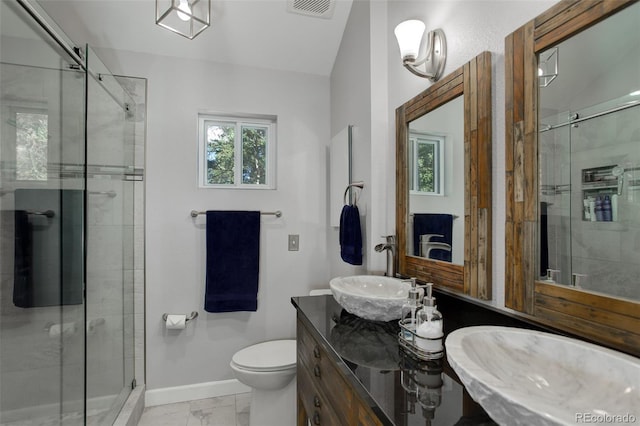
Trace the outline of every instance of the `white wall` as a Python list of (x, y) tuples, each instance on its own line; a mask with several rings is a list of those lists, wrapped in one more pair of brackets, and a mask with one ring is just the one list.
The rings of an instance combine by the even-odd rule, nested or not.
[[(295, 312), (289, 298), (327, 285), (326, 146), (329, 140), (329, 78), (316, 76), (101, 49), (98, 53), (113, 72), (148, 78), (146, 197), (146, 332), (147, 388), (152, 389), (234, 378), (228, 364), (233, 354), (243, 347), (263, 340), (295, 337)], [(227, 190), (199, 189), (197, 185), (197, 112), (257, 113), (278, 115), (277, 190)], [(205, 219), (201, 216), (194, 220), (188, 215), (191, 209), (204, 210), (213, 209), (282, 210), (282, 218), (262, 217), (260, 275), (257, 312), (210, 314), (203, 310), (205, 270)], [(201, 314), (187, 329), (177, 333), (167, 333), (160, 319), (163, 313), (188, 313), (195, 310)], [(300, 252), (287, 252), (287, 234), (300, 234)]]
[(367, 267), (372, 255), (372, 245), (370, 220), (371, 194), (371, 167), (370, 163), (371, 147), (371, 99), (369, 65), (370, 58), (369, 45), (369, 3), (356, 0), (353, 3), (342, 40), (331, 75), (330, 95), (331, 101), (331, 132), (332, 136), (337, 134), (348, 125), (353, 125), (352, 150), (352, 181), (364, 181), (364, 186), (357, 203), (361, 218), (363, 245), (363, 266), (353, 266), (342, 261), (340, 257), (339, 228), (329, 228), (327, 239), (331, 277), (366, 273)]
[(363, 181), (365, 186), (358, 204), (363, 232), (363, 266), (354, 267), (340, 260), (338, 229), (330, 228), (327, 237), (331, 277), (364, 273), (382, 274), (386, 267), (386, 253), (375, 253), (373, 246), (384, 241), (381, 236), (395, 234), (395, 225), (387, 223), (387, 210), (396, 204), (388, 195), (388, 186), (394, 184), (393, 178), (390, 182), (387, 175), (386, 159), (394, 149), (387, 139), (388, 122), (386, 105), (388, 97), (387, 90), (386, 14), (387, 4), (381, 1), (355, 0), (353, 4), (331, 75), (331, 134), (335, 135), (349, 124), (354, 124), (353, 153), (353, 181)]
[[(461, 0), (457, 1), (388, 1), (388, 54), (389, 122), (394, 124), (396, 108), (429, 86), (429, 81), (415, 76), (403, 69), (393, 31), (397, 24), (407, 19), (422, 19), (428, 29), (442, 28), (446, 34), (448, 54), (444, 75), (449, 73), (486, 49), (492, 53), (493, 162), (492, 179), (493, 239), (493, 298), (498, 306), (504, 306), (504, 273), (505, 261), (504, 234), (505, 212), (505, 151), (504, 130), (505, 126), (504, 107), (504, 38), (520, 26), (550, 7), (555, 1), (531, 1), (527, 0), (509, 1), (485, 1)], [(390, 177), (395, 170), (395, 158), (390, 156), (386, 166)], [(388, 137), (390, 141), (395, 141), (395, 125), (390, 125)]]
[[(408, 1), (355, 1), (331, 78), (262, 70), (100, 49), (99, 54), (114, 72), (148, 78), (147, 227), (147, 373), (149, 389), (232, 378), (227, 362), (236, 350), (252, 342), (294, 335), (294, 312), (288, 297), (307, 293), (310, 288), (325, 287), (329, 276), (384, 270), (384, 256), (371, 250), (382, 234), (395, 232), (395, 108), (428, 86), (428, 81), (414, 76), (402, 68), (392, 30), (398, 22), (410, 18), (422, 18), (429, 28), (442, 27), (447, 35), (449, 53), (446, 74), (484, 50), (493, 51), (493, 109), (494, 149), (493, 160), (494, 298), (502, 306), (504, 285), (504, 36), (552, 5), (554, 1), (514, 1), (510, 2), (446, 1)], [(199, 111), (242, 112), (279, 115), (278, 187), (276, 191), (215, 191), (196, 188), (196, 118)], [(204, 227), (202, 217), (194, 222), (187, 213), (192, 209), (215, 209), (220, 208), (283, 210), (283, 219), (263, 218), (260, 306), (257, 313), (205, 314), (201, 309), (204, 292)], [(361, 203), (364, 229), (365, 265), (354, 269), (340, 261), (336, 232), (328, 228), (326, 189), (327, 183), (326, 147), (331, 137), (349, 124), (356, 125), (354, 179), (366, 181)], [(169, 336), (159, 320), (163, 312), (189, 312), (196, 309), (202, 314), (185, 332)], [(287, 252), (286, 241), (289, 233), (301, 234), (300, 252)]]
[[(356, 163), (357, 178), (369, 178), (371, 182), (363, 195), (370, 196), (366, 219), (368, 243), (365, 247), (367, 259), (365, 265), (370, 272), (384, 270), (384, 258), (371, 250), (381, 235), (395, 233), (395, 109), (430, 85), (428, 80), (414, 76), (402, 66), (393, 30), (398, 23), (411, 18), (424, 20), (427, 29), (443, 28), (447, 38), (448, 56), (444, 74), (449, 73), (483, 51), (492, 51), (493, 167), (493, 254), (494, 300), (498, 306), (504, 306), (504, 224), (505, 220), (504, 133), (504, 37), (557, 2), (548, 0), (488, 1), (463, 0), (453, 1), (379, 1), (355, 0), (331, 77), (331, 133), (335, 134), (351, 119), (370, 123), (371, 144), (359, 144), (355, 154), (358, 162), (368, 157), (364, 164)], [(346, 271), (337, 254), (337, 237), (328, 237), (332, 274), (337, 275)], [(365, 81), (369, 84), (369, 92), (364, 87)]]

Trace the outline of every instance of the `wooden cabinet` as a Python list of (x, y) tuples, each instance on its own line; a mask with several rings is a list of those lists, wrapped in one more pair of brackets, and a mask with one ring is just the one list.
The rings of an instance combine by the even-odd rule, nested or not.
[(309, 329), (299, 318), (297, 324), (297, 370), (298, 426), (318, 425), (337, 426), (342, 425), (383, 426), (369, 406), (360, 398), (351, 385), (349, 379), (344, 375), (349, 373), (341, 371), (339, 364), (341, 362), (333, 352), (314, 337)]

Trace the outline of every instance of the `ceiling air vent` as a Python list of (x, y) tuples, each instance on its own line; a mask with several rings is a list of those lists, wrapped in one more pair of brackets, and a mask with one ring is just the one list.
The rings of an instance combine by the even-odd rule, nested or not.
[(288, 0), (287, 11), (293, 13), (322, 18), (330, 18), (332, 17), (335, 4), (335, 0)]

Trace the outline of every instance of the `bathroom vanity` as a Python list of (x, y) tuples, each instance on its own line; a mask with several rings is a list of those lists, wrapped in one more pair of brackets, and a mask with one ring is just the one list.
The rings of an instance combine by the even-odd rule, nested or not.
[[(420, 361), (404, 353), (399, 347), (397, 340), (399, 327), (396, 321), (384, 322), (367, 321), (348, 313), (330, 296), (292, 297), (292, 303), (297, 309), (297, 358), (298, 426), (317, 425), (455, 425), (491, 425), (495, 424), (478, 404), (472, 400), (447, 362), (445, 356), (438, 360)], [(482, 308), (471, 306), (460, 317), (449, 322), (456, 329), (463, 323), (499, 323), (522, 326), (495, 312), (487, 312)], [(458, 310), (451, 304), (459, 302), (439, 294), (444, 299), (451, 299), (450, 310)]]

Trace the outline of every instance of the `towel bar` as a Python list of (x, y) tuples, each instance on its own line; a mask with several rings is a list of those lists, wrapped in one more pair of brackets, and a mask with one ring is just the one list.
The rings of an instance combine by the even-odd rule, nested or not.
[(26, 213), (30, 215), (38, 215), (45, 216), (48, 218), (52, 218), (56, 215), (55, 214), (53, 210), (39, 211), (35, 211), (27, 210)]
[[(272, 212), (260, 212), (261, 215), (274, 215), (278, 218), (282, 216), (282, 212), (279, 210)], [(206, 211), (202, 211), (192, 210), (190, 213), (191, 217), (196, 218), (198, 215), (202, 215), (206, 214)]]
[(112, 191), (89, 191), (88, 194), (91, 195), (105, 195), (112, 198), (115, 197), (116, 197), (117, 193), (115, 191), (111, 190)]
[[(459, 216), (457, 215), (452, 215), (453, 219), (457, 219)], [(409, 216), (411, 216), (409, 217), (414, 216), (415, 213), (410, 213)]]
[[(188, 322), (198, 317), (198, 312), (196, 311), (192, 311), (186, 318), (186, 322)], [(162, 316), (162, 320), (166, 322), (169, 314), (168, 313), (164, 313)]]

